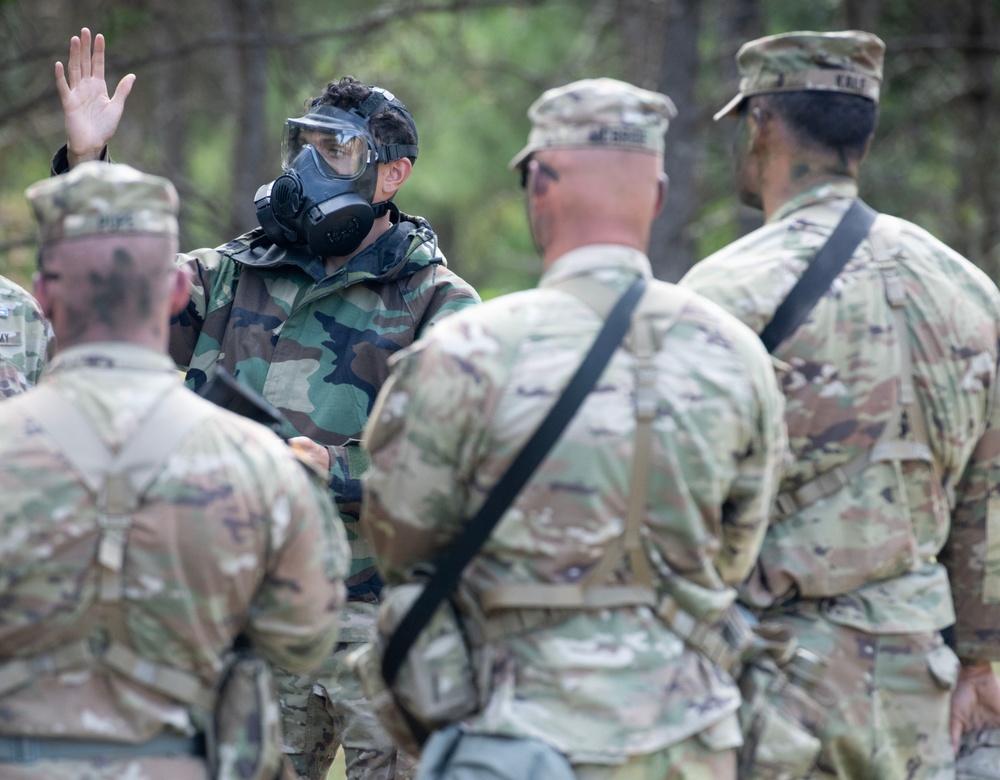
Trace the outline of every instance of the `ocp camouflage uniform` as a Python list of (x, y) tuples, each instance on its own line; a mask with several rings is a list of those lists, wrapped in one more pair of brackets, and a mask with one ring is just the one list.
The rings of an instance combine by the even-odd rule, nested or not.
[(28, 390), (38, 382), (53, 339), (52, 331), (34, 298), (24, 289), (6, 277), (0, 276), (0, 398), (8, 397)]
[[(949, 702), (959, 663), (938, 632), (954, 623), (957, 653), (978, 658), (1000, 658), (1000, 554), (987, 535), (998, 531), (997, 479), (1000, 474), (1000, 406), (996, 405), (1000, 295), (988, 278), (959, 255), (910, 222), (880, 214), (869, 235), (799, 329), (776, 348), (775, 355), (788, 366), (782, 380), (793, 465), (785, 472), (778, 504), (786, 509), (769, 528), (758, 565), (744, 593), (750, 604), (794, 626), (801, 643), (830, 657), (830, 680), (838, 693), (815, 776), (896, 778), (906, 771), (922, 777), (949, 777), (953, 772), (948, 730)], [(817, 186), (781, 206), (763, 227), (697, 264), (681, 282), (722, 305), (760, 333), (858, 193), (852, 183)], [(897, 415), (914, 387), (933, 459), (894, 459), (889, 452), (823, 499), (801, 505), (793, 493), (822, 475), (832, 475), (880, 443), (919, 442), (915, 417)], [(895, 323), (890, 291), (899, 284), (907, 332), (901, 336)]]
[[(339, 660), (350, 645), (371, 637), (381, 585), (368, 544), (357, 528), (361, 496), (360, 476), (369, 464), (359, 442), (377, 393), (388, 374), (388, 357), (411, 343), (440, 318), (480, 301), (475, 291), (449, 269), (427, 221), (405, 215), (390, 230), (332, 274), (326, 274), (322, 259), (298, 251), (274, 247), (256, 230), (215, 250), (202, 250), (179, 257), (196, 272), (191, 306), (172, 325), (171, 354), (179, 366), (188, 366), (188, 385), (198, 388), (216, 363), (226, 367), (286, 414), (296, 432), (330, 448), (330, 490), (345, 520), (352, 558), (340, 645), (312, 680), (286, 675), (281, 681), (286, 717), (286, 739), (303, 775), (308, 764), (322, 767), (321, 780), (341, 741), (344, 745), (350, 778), (361, 772), (371, 780), (393, 776), (395, 758), (391, 742), (368, 707), (352, 674), (346, 673)], [(348, 733), (341, 733), (346, 713), (351, 713)], [(331, 711), (331, 700), (341, 702), (339, 715)], [(410, 763), (394, 776), (406, 778)]]
[[(647, 256), (624, 246), (597, 245), (575, 250), (556, 260), (543, 275), (539, 288), (499, 298), (452, 317), (396, 359), (365, 439), (374, 464), (365, 479), (365, 523), (388, 584), (410, 580), (413, 567), (433, 561), (475, 512), (562, 391), (600, 329), (603, 318), (561, 285), (583, 278), (617, 296), (639, 276), (651, 276)], [(784, 446), (781, 397), (767, 355), (750, 332), (709, 302), (666, 283), (650, 281), (657, 314), (648, 316), (654, 337), (655, 405), (653, 457), (641, 544), (652, 565), (655, 594), (671, 594), (698, 617), (709, 621), (735, 599), (735, 587), (751, 569), (765, 526)], [(533, 630), (501, 634), (476, 648), (486, 707), (459, 722), (464, 732), (541, 739), (566, 754), (582, 777), (590, 766), (623, 764), (632, 757), (690, 745), (690, 760), (740, 744), (735, 714), (740, 695), (730, 676), (689, 647), (647, 606), (625, 606), (591, 611), (557, 611)], [(628, 501), (635, 429), (636, 356), (630, 335), (568, 427), (465, 572), (462, 587), (477, 602), (507, 585), (583, 583), (602, 557), (618, 548)], [(619, 562), (608, 582), (623, 582), (627, 576)]]
[[(158, 684), (165, 672), (213, 689), (232, 639), (243, 631), (261, 656), (295, 670), (313, 668), (325, 658), (336, 638), (348, 553), (343, 531), (323, 487), (271, 432), (185, 391), (169, 357), (134, 345), (103, 343), (68, 348), (53, 360), (36, 390), (0, 404), (0, 488), (3, 504), (0, 556), (0, 731), (1, 735), (139, 743), (167, 734), (184, 735), (205, 729), (205, 712), (180, 700), (180, 683)], [(59, 446), (41, 425), (54, 411), (47, 393), (55, 391), (78, 408), (110, 449), (122, 448), (146, 414), (173, 392), (185, 418), (194, 414), (202, 420), (166, 458), (132, 518), (126, 538), (120, 600), (103, 600), (103, 547), (97, 502)], [(44, 760), (0, 766), (0, 775), (7, 779), (147, 778), (153, 780), (208, 777), (203, 757)], [(140, 659), (129, 674), (113, 663), (111, 649)]]

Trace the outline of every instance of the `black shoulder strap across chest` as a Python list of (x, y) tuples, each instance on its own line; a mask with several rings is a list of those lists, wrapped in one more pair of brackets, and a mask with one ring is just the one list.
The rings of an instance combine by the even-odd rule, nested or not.
[(570, 422), (582, 402), (588, 395), (630, 326), (632, 313), (646, 289), (646, 280), (640, 276), (616, 302), (592, 346), (564, 391), (530, 439), (522, 448), (506, 472), (491, 490), (482, 506), (473, 518), (468, 521), (452, 544), (439, 557), (435, 564), (434, 572), (420, 595), (388, 641), (383, 655), (381, 671), (387, 685), (391, 686), (410, 648), (436, 609), (455, 589), (465, 568), (489, 537), (497, 523)]
[(769, 352), (773, 352), (775, 348), (792, 334), (802, 323), (852, 256), (855, 250), (868, 233), (878, 214), (859, 199), (856, 199), (785, 299), (776, 310), (772, 319), (760, 334), (760, 338)]

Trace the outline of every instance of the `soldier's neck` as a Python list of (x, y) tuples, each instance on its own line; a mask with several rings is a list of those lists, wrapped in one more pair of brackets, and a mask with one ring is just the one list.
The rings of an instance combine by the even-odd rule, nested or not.
[(761, 194), (765, 221), (786, 202), (811, 189), (823, 184), (857, 180), (858, 168), (857, 162), (849, 161), (835, 153), (811, 150), (796, 149), (772, 161), (771, 169), (764, 178)]

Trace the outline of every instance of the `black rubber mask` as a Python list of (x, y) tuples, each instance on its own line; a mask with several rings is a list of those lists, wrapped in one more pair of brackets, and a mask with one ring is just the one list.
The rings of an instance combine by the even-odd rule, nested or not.
[(305, 247), (318, 257), (341, 257), (351, 254), (371, 231), (375, 216), (372, 205), (377, 183), (377, 156), (375, 143), (362, 116), (330, 106), (317, 106), (303, 117), (287, 120), (283, 161), (284, 173), (274, 181), (260, 187), (255, 197), (257, 217), (268, 238), (281, 247)]

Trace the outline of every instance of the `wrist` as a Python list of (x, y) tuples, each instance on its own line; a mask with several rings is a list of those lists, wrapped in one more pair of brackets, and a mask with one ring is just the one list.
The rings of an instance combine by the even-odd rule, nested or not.
[(96, 160), (104, 160), (107, 152), (107, 144), (99, 148), (81, 150), (79, 151), (73, 149), (67, 145), (67, 162), (70, 169), (81, 163)]
[(977, 676), (993, 673), (991, 661), (972, 658), (960, 658), (961, 672), (965, 677)]

